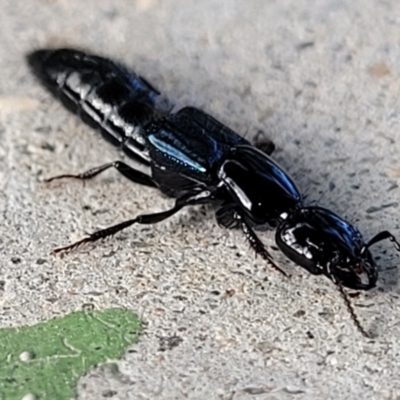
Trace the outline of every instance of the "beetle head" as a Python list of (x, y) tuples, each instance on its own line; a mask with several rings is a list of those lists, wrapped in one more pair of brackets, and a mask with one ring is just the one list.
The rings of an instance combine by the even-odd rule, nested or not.
[(334, 282), (345, 287), (362, 290), (367, 290), (375, 286), (377, 279), (377, 268), (368, 247), (370, 243), (366, 245), (360, 233), (355, 227), (327, 209), (320, 207), (307, 207), (295, 210), (290, 214), (284, 217), (276, 232), (276, 242), (278, 246), (287, 257), (313, 274), (324, 274)]

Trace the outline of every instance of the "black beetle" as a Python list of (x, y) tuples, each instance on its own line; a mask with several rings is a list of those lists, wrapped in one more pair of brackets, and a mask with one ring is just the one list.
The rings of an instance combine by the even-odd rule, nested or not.
[[(159, 189), (168, 196), (176, 198), (175, 206), (167, 211), (144, 215), (95, 232), (75, 243), (54, 250), (57, 252), (70, 249), (83, 243), (96, 241), (114, 234), (134, 224), (153, 224), (168, 218), (186, 206), (212, 202), (217, 204), (216, 219), (221, 226), (228, 228), (241, 228), (253, 249), (280, 271), (253, 228), (266, 225), (276, 228), (276, 244), (287, 257), (313, 274), (324, 274), (337, 284), (344, 297), (343, 287), (366, 290), (374, 287), (378, 278), (377, 267), (369, 249), (373, 244), (389, 238), (400, 252), (400, 245), (389, 231), (380, 232), (366, 243), (356, 228), (329, 210), (321, 207), (305, 207), (300, 193), (287, 173), (265, 153), (203, 111), (192, 107), (186, 107), (173, 114), (167, 102), (154, 87), (143, 78), (113, 61), (72, 49), (36, 50), (27, 56), (29, 65), (36, 76), (68, 109), (77, 114), (88, 124), (100, 130), (106, 139), (124, 151), (128, 156), (149, 168), (149, 175), (118, 161), (106, 164), (77, 175), (62, 175), (48, 180), (66, 178), (89, 179), (112, 167), (134, 182)], [(356, 319), (347, 297), (346, 302), (360, 330), (366, 334)]]

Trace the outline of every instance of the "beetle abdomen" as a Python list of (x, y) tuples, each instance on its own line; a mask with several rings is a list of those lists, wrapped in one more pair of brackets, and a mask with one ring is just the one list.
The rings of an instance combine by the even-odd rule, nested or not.
[(28, 61), (34, 73), (47, 88), (71, 111), (81, 117), (83, 121), (95, 128), (99, 128), (106, 140), (117, 146), (121, 147), (130, 156), (144, 163), (149, 165), (149, 158), (143, 135), (142, 127), (149, 121), (161, 114), (166, 112), (166, 102), (161, 98), (160, 93), (145, 80), (133, 72), (129, 72), (123, 67), (109, 60), (70, 49), (60, 49), (58, 50), (41, 50), (33, 52), (28, 55)]

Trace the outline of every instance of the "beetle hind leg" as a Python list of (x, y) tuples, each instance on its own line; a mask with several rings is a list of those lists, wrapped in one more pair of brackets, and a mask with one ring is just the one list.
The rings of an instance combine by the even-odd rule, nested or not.
[(128, 179), (136, 183), (152, 187), (157, 187), (157, 186), (151, 177), (147, 175), (142, 172), (131, 167), (123, 162), (119, 161), (113, 162), (101, 165), (102, 166), (92, 168), (82, 173), (78, 174), (66, 174), (60, 175), (46, 179), (45, 182), (48, 183), (52, 181), (66, 178), (82, 180), (88, 180), (93, 178), (108, 169), (114, 168), (120, 173)]

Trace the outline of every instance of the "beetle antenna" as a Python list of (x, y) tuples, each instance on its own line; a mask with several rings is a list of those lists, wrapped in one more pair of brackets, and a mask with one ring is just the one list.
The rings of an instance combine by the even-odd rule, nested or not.
[(367, 244), (365, 245), (365, 249), (369, 248), (370, 246), (383, 240), (388, 239), (393, 243), (397, 251), (400, 251), (400, 244), (392, 234), (388, 231), (382, 231), (374, 236), (373, 238), (369, 240)]
[[(326, 190), (321, 193), (319, 198), (316, 200), (314, 200), (310, 201), (310, 205), (313, 207), (318, 207), (319, 205), (319, 204), (327, 192), (327, 190)], [(303, 201), (310, 195), (306, 192), (302, 195)]]
[(368, 338), (372, 338), (371, 334), (365, 330), (356, 314), (353, 306), (348, 295), (344, 290), (343, 286), (341, 284), (337, 284), (337, 286), (339, 290), (353, 321), (355, 325), (359, 331), (364, 337)]
[(327, 192), (327, 190), (323, 191), (318, 199), (318, 200), (315, 201), (316, 206), (318, 206), (321, 201)]

